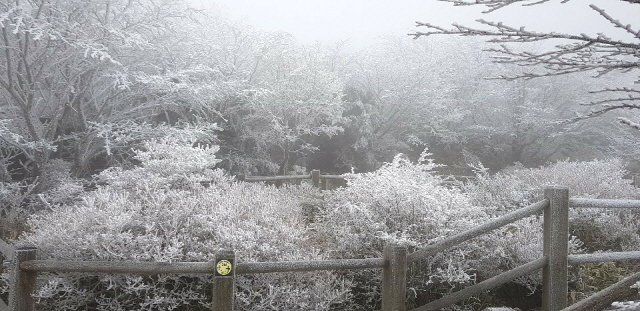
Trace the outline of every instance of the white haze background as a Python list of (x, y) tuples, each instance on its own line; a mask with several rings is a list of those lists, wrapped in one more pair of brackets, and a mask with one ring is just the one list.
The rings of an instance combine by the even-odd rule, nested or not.
[(420, 21), (442, 26), (450, 26), (453, 22), (470, 26), (479, 25), (474, 21), (480, 18), (491, 21), (500, 21), (513, 26), (524, 26), (528, 29), (542, 32), (549, 31), (564, 32), (576, 34), (585, 33), (591, 35), (602, 32), (616, 39), (628, 39), (627, 35), (622, 29), (616, 29), (587, 5), (595, 4), (625, 24), (633, 24), (640, 15), (640, 8), (636, 5), (615, 1), (594, 0), (590, 1), (570, 1), (566, 3), (551, 1), (542, 5), (524, 7), (516, 4), (488, 14), (481, 13), (487, 8), (482, 6), (464, 7), (455, 7), (449, 3), (432, 0), (399, 0), (395, 1), (375, 0), (351, 0), (347, 1), (335, 0), (275, 0), (271, 1), (255, 0), (191, 0), (194, 4), (204, 7), (214, 8), (233, 20), (241, 21), (266, 31), (283, 31), (292, 34), (302, 43), (349, 41), (349, 46), (356, 49), (365, 48), (374, 42), (380, 36), (392, 34), (403, 34), (415, 31), (415, 22)]

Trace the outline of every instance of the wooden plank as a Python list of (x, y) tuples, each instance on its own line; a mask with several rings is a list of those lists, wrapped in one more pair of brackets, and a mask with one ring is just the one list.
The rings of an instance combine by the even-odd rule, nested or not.
[(214, 270), (210, 262), (176, 262), (172, 263), (158, 262), (142, 262), (120, 261), (67, 261), (45, 260), (31, 260), (22, 263), (20, 266), (22, 270), (36, 272), (69, 272), (92, 273), (140, 274), (209, 274)]
[(491, 231), (518, 220), (541, 212), (550, 203), (546, 199), (530, 205), (526, 207), (512, 212), (464, 232), (442, 240), (432, 245), (430, 245), (408, 255), (408, 259), (409, 263), (415, 262), (425, 257), (431, 256), (437, 253), (450, 248), (468, 240)]
[(608, 199), (600, 199), (578, 198), (569, 198), (569, 206), (573, 208), (640, 208), (640, 200), (630, 200)]
[(568, 225), (569, 193), (568, 188), (559, 186), (546, 187), (544, 194), (549, 203), (548, 207), (544, 209), (543, 255), (549, 258), (548, 264), (543, 268), (542, 307), (542, 311), (559, 311), (567, 306), (567, 301), (568, 285), (567, 281), (568, 273), (568, 238), (569, 234)]
[(35, 259), (37, 255), (37, 249), (32, 246), (25, 245), (19, 247), (15, 250), (14, 259), (11, 266), (10, 277), (9, 282), (10, 286), (9, 291), (9, 302), (10, 310), (15, 311), (33, 311), (35, 306), (35, 301), (32, 295), (34, 291), (36, 282), (37, 272), (30, 272), (21, 270), (20, 265), (22, 262)]
[(517, 278), (531, 273), (543, 267), (547, 264), (547, 257), (543, 257), (501, 274), (451, 294), (410, 311), (436, 311), (451, 305), (457, 302), (471, 297), (489, 290), (513, 280)]
[[(210, 274), (213, 268), (210, 262), (175, 262), (171, 263), (153, 262), (99, 261), (67, 261), (45, 260), (31, 260), (22, 263), (20, 267), (23, 271), (40, 272), (65, 272), (98, 273), (145, 274)], [(290, 261), (268, 262), (236, 263), (236, 274), (249, 274), (283, 272), (295, 272), (329, 270), (384, 268), (385, 260), (381, 258), (374, 258), (370, 259), (350, 259), (315, 261)]]
[(617, 252), (601, 253), (591, 254), (569, 255), (568, 260), (569, 265), (573, 265), (590, 263), (605, 262), (610, 262), (631, 261), (640, 260), (640, 251), (632, 251), (628, 252)]
[(240, 263), (237, 264), (237, 274), (252, 274), (263, 273), (286, 272), (302, 272), (309, 271), (332, 270), (362, 269), (381, 268), (385, 268), (385, 259), (381, 258), (373, 258), (371, 259), (349, 259), (335, 260), (313, 261), (300, 261), (296, 262), (292, 261)]
[(309, 179), (312, 177), (309, 175), (291, 175), (287, 176), (246, 176), (244, 180), (244, 181), (249, 182), (275, 181), (301, 180)]
[(571, 311), (594, 310), (602, 310), (609, 307), (614, 302), (634, 294), (638, 294), (638, 289), (629, 287), (640, 281), (640, 271), (602, 290), (597, 293), (578, 302), (566, 308), (562, 309), (562, 311)]
[(318, 188), (320, 188), (320, 171), (318, 170), (312, 170), (311, 175), (311, 176), (313, 187)]
[(214, 260), (215, 266), (213, 290), (212, 307), (212, 311), (233, 311), (234, 307), (235, 285), (235, 255), (233, 251), (229, 250), (224, 250), (217, 253)]
[(246, 179), (246, 175), (244, 174), (238, 174), (239, 175), (236, 175), (235, 179), (237, 180), (235, 181), (244, 182)]
[(393, 245), (386, 245), (383, 250), (384, 254), (384, 259), (388, 263), (383, 270), (382, 281), (382, 311), (406, 311), (406, 290), (407, 282), (406, 278), (407, 262), (407, 251), (405, 247)]

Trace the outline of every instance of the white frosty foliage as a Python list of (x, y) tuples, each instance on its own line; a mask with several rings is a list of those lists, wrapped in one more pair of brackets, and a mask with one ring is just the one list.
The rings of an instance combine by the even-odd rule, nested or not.
[[(469, 194), (475, 204), (485, 206), (490, 213), (499, 215), (541, 200), (544, 187), (552, 184), (568, 186), (571, 197), (578, 197), (611, 199), (620, 198), (633, 199), (639, 197), (640, 192), (630, 184), (630, 180), (623, 179), (626, 173), (623, 162), (613, 159), (604, 161), (576, 162), (563, 161), (540, 168), (532, 169), (517, 166), (492, 175), (482, 172), (477, 175), (477, 182), (466, 185), (465, 192)], [(622, 210), (582, 209), (570, 209), (570, 231), (572, 235), (569, 240), (569, 253), (577, 253), (585, 249), (608, 251), (634, 251), (640, 247), (640, 223), (635, 213)], [(487, 248), (495, 248), (499, 258), (510, 268), (526, 263), (539, 257), (542, 251), (542, 219), (532, 217), (514, 223), (501, 232), (495, 232), (488, 236)], [(540, 277), (534, 275), (518, 280), (532, 291), (540, 284)], [(495, 260), (487, 260), (486, 269), (480, 269), (490, 275), (499, 272), (491, 262)]]
[[(227, 248), (235, 250), (238, 260), (245, 262), (283, 260), (318, 260), (324, 257), (308, 243), (300, 209), (302, 193), (314, 191), (308, 187), (279, 189), (258, 184), (236, 183), (213, 167), (217, 161), (214, 154), (218, 147), (195, 147), (175, 140), (145, 143), (145, 150), (137, 153), (142, 166), (128, 171), (108, 170), (99, 177), (110, 184), (84, 195), (81, 203), (55, 208), (52, 212), (32, 217), (29, 222), (32, 232), (22, 237), (22, 241), (35, 244), (47, 259), (70, 260), (144, 261), (157, 262), (210, 261), (217, 250)], [(43, 310), (68, 310), (82, 308), (101, 310), (173, 310), (177, 309), (202, 310), (210, 307), (211, 277), (168, 275), (146, 277), (119, 275), (96, 276), (72, 274), (45, 275), (36, 294)], [(328, 310), (330, 304), (341, 301), (347, 296), (349, 283), (340, 281), (332, 271), (303, 274), (270, 274), (238, 278), (237, 310)], [(208, 188), (201, 185), (208, 180)]]
[[(380, 257), (383, 246), (387, 244), (406, 245), (410, 250), (422, 247), (473, 227), (487, 220), (488, 216), (480, 209), (473, 206), (468, 198), (458, 190), (440, 186), (441, 179), (431, 172), (435, 165), (426, 159), (426, 153), (419, 159), (425, 163), (413, 164), (405, 156), (396, 156), (393, 162), (386, 164), (375, 172), (347, 175), (348, 187), (339, 189), (328, 195), (326, 212), (323, 216), (323, 223), (319, 229), (326, 235), (333, 236), (333, 243), (330, 248), (335, 249), (342, 256), (373, 256)], [(457, 284), (472, 282), (475, 278), (464, 258), (477, 251), (473, 246), (466, 245), (435, 257), (430, 267), (428, 282)]]

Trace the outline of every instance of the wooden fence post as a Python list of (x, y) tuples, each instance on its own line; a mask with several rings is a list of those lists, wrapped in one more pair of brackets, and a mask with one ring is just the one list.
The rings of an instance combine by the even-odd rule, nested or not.
[(556, 311), (564, 309), (567, 305), (567, 299), (568, 285), (567, 281), (568, 271), (568, 224), (569, 192), (568, 188), (559, 186), (550, 186), (545, 189), (544, 194), (545, 198), (549, 200), (549, 206), (544, 209), (544, 228), (543, 255), (548, 257), (548, 264), (543, 268), (542, 311)]
[(384, 258), (387, 264), (383, 269), (382, 282), (382, 311), (406, 311), (406, 285), (407, 257), (407, 251), (405, 247), (394, 245), (386, 245), (383, 250), (384, 254)]
[(216, 253), (214, 261), (214, 276), (212, 308), (213, 311), (232, 311), (234, 306), (235, 286), (235, 253), (231, 250), (224, 250)]
[(246, 175), (244, 174), (237, 174), (236, 177), (236, 181), (240, 181), (244, 182), (246, 178)]
[(319, 188), (321, 187), (320, 182), (320, 171), (318, 170), (312, 170), (311, 173), (311, 177), (313, 185), (313, 187)]
[(37, 274), (37, 272), (29, 272), (21, 271), (19, 267), (22, 262), (37, 259), (37, 247), (30, 245), (21, 245), (16, 248), (14, 252), (14, 256), (10, 266), (10, 278), (9, 282), (10, 286), (9, 293), (9, 310), (16, 311), (33, 311), (35, 306), (35, 301), (32, 296), (35, 289), (35, 285)]

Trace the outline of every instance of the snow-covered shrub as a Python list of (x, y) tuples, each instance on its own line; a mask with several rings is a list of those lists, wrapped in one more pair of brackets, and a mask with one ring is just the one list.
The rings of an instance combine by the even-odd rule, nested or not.
[[(640, 198), (640, 191), (632, 186), (630, 180), (622, 179), (626, 173), (622, 162), (615, 159), (603, 161), (577, 162), (562, 161), (544, 167), (531, 169), (516, 166), (493, 175), (479, 174), (476, 182), (467, 185), (464, 190), (472, 199), (474, 204), (486, 207), (489, 213), (500, 215), (543, 199), (544, 187), (548, 185), (559, 185), (568, 187), (571, 197), (602, 198), (618, 198), (635, 199)], [(570, 209), (570, 252), (605, 250), (636, 250), (640, 248), (640, 223), (638, 210)], [(510, 265), (516, 266), (538, 258), (542, 253), (542, 223), (541, 218), (517, 221), (504, 232), (495, 232), (487, 237), (492, 240), (491, 244), (498, 244), (499, 258), (510, 258)], [(533, 290), (541, 281), (539, 276), (531, 276), (520, 280), (521, 284)], [(487, 264), (481, 271), (496, 272), (489, 260)]]
[(604, 198), (611, 199), (620, 198), (629, 199), (640, 198), (640, 191), (631, 185), (631, 180), (622, 178), (627, 174), (624, 168), (624, 164), (618, 158), (608, 160), (597, 160), (585, 162), (576, 162), (562, 161), (539, 168), (528, 169), (521, 166), (515, 166), (504, 170), (493, 175), (484, 172), (477, 175), (477, 181), (468, 185), (465, 190), (472, 198), (475, 204), (483, 206), (491, 206), (509, 210), (524, 206), (542, 199), (544, 187), (548, 185), (559, 185), (569, 187), (570, 195), (591, 198)]
[[(323, 255), (309, 243), (301, 209), (302, 194), (316, 191), (307, 186), (278, 188), (258, 184), (238, 183), (214, 168), (216, 147), (194, 147), (190, 144), (169, 140), (147, 143), (137, 156), (142, 166), (131, 170), (111, 169), (100, 174), (99, 179), (108, 184), (82, 196), (81, 203), (54, 207), (52, 212), (32, 217), (29, 222), (32, 231), (19, 239), (37, 246), (45, 258), (61, 260), (93, 260), (157, 262), (210, 261), (216, 251), (225, 248), (236, 250), (238, 261), (311, 260), (324, 259)], [(41, 278), (42, 283), (36, 293), (42, 310), (203, 310), (211, 306), (211, 278), (206, 276), (165, 275), (153, 276), (50, 274)], [(301, 274), (270, 274), (238, 277), (237, 310), (329, 310), (329, 305), (347, 298), (349, 283), (341, 281), (331, 271)]]
[(69, 170), (70, 165), (62, 160), (55, 159), (49, 161), (40, 168), (41, 174), (34, 182), (30, 183), (25, 181), (19, 182), (0, 182), (0, 237), (11, 240), (17, 238), (23, 231), (27, 230), (26, 221), (29, 215), (50, 209), (51, 207), (73, 202), (79, 198), (83, 191), (83, 186), (79, 181), (71, 177)]
[[(500, 211), (509, 210), (535, 202), (543, 198), (543, 190), (546, 185), (561, 185), (569, 188), (570, 196), (575, 197), (610, 199), (640, 199), (640, 189), (634, 187), (629, 180), (623, 178), (626, 174), (623, 164), (620, 160), (613, 159), (604, 161), (600, 160), (585, 162), (573, 162), (563, 161), (540, 168), (534, 169), (514, 168), (492, 175), (479, 175), (476, 183), (470, 184), (465, 191), (474, 199), (474, 203), (482, 206), (495, 207)], [(640, 226), (638, 210), (570, 209), (570, 221), (572, 233), (580, 238), (588, 250), (636, 250), (640, 248)]]
[(326, 197), (326, 211), (323, 217), (323, 226), (330, 227), (337, 242), (337, 250), (345, 254), (355, 254), (373, 256), (380, 256), (383, 245), (388, 244), (404, 245), (412, 249), (422, 247), (459, 232), (470, 228), (488, 218), (481, 209), (473, 207), (469, 199), (457, 189), (441, 186), (441, 179), (430, 171), (436, 166), (432, 162), (415, 164), (400, 156), (396, 156), (393, 161), (370, 173), (346, 175), (347, 187), (337, 189)]
[[(489, 255), (478, 260), (477, 268), (479, 277), (483, 279), (489, 278), (540, 258), (543, 253), (543, 218), (541, 215), (528, 217), (517, 221), (483, 236), (478, 239), (478, 247), (485, 247)], [(538, 272), (518, 278), (514, 282), (520, 285), (531, 294), (535, 292), (542, 283), (542, 274)], [(568, 253), (573, 254), (582, 252), (583, 242), (576, 237), (570, 235), (568, 241)]]
[(16, 235), (23, 230), (24, 222), (28, 214), (28, 212), (23, 209), (25, 201), (31, 196), (35, 185), (29, 185), (23, 182), (0, 182), (0, 232), (3, 237), (11, 238), (15, 238)]
[[(489, 218), (482, 209), (473, 206), (470, 200), (457, 189), (448, 188), (441, 185), (441, 179), (430, 171), (436, 166), (424, 158), (428, 155), (424, 153), (419, 164), (415, 164), (400, 155), (374, 172), (347, 175), (347, 186), (336, 190), (326, 195), (325, 210), (316, 226), (317, 234), (323, 237), (328, 249), (334, 250), (336, 257), (381, 257), (384, 244), (395, 244), (407, 246), (410, 251), (433, 243), (481, 224)], [(472, 261), (479, 256), (484, 250), (476, 248), (473, 243), (465, 243), (459, 247), (434, 256), (424, 263), (411, 274), (413, 290), (420, 291), (438, 288), (451, 290), (452, 287), (473, 282), (475, 278)], [(360, 276), (356, 273), (352, 274), (355, 280), (362, 280), (360, 285), (374, 290), (379, 283), (379, 275), (371, 275), (364, 272), (367, 276)], [(352, 306), (353, 311), (360, 308), (372, 310), (373, 306)], [(373, 300), (372, 297), (357, 297), (360, 302)]]
[(84, 189), (82, 181), (73, 177), (71, 173), (71, 163), (65, 161), (60, 159), (52, 159), (44, 167), (42, 176), (38, 183), (38, 188), (43, 191), (38, 197), (37, 203), (39, 204), (36, 209), (39, 210), (48, 209), (54, 206), (66, 205), (73, 204), (79, 200), (83, 193)]
[(131, 191), (150, 189), (176, 189), (185, 187), (190, 188), (197, 183), (206, 183), (211, 182), (222, 186), (221, 179), (223, 175), (221, 171), (213, 169), (219, 161), (215, 155), (220, 147), (206, 145), (194, 147), (177, 139), (166, 139), (156, 142), (145, 142), (142, 150), (137, 151), (135, 159), (141, 162), (143, 166), (128, 170), (118, 167), (112, 167), (100, 173), (97, 178), (101, 183), (105, 183), (114, 189), (123, 189)]
[(616, 302), (612, 303), (611, 308), (610, 308), (604, 311), (635, 311), (640, 309), (640, 301), (627, 301), (625, 302)]

